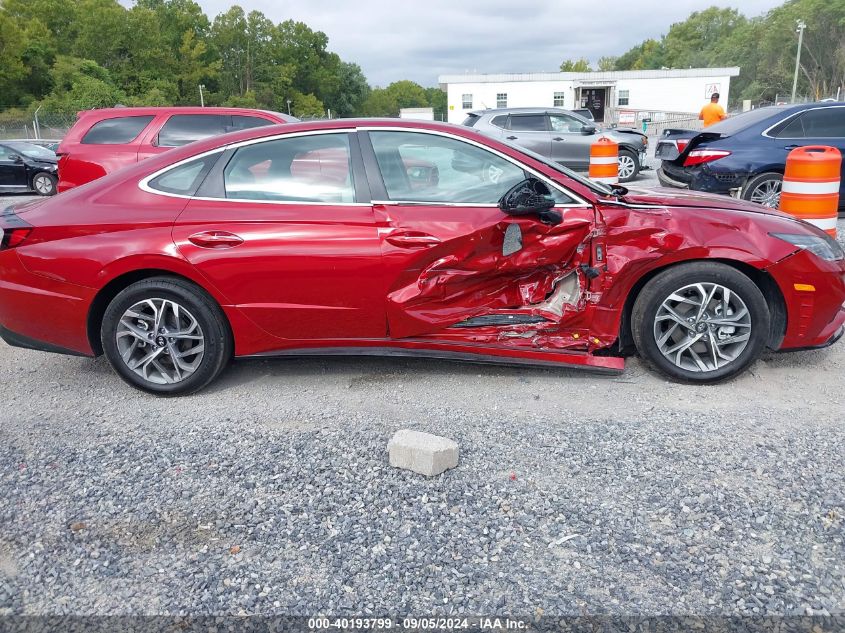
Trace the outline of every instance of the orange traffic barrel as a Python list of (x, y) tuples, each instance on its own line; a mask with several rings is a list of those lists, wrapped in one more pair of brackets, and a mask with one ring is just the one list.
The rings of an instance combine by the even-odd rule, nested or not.
[(606, 137), (600, 137), (597, 141), (592, 144), (590, 150), (589, 178), (593, 180), (607, 184), (613, 184), (618, 183), (618, 143)]
[(837, 148), (826, 146), (804, 146), (793, 150), (788, 154), (779, 205), (781, 210), (797, 218), (815, 225), (832, 236), (836, 237), (837, 214), (840, 184), (841, 154)]

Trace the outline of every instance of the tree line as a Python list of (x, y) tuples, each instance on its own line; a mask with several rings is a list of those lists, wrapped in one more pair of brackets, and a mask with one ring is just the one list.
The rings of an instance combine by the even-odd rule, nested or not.
[(30, 116), (39, 105), (46, 112), (75, 114), (79, 110), (116, 105), (199, 105), (201, 85), (205, 104), (269, 109), (302, 117), (339, 116), (397, 116), (400, 107), (433, 107), (445, 116), (446, 96), (437, 88), (426, 89), (411, 81), (398, 81), (385, 88), (371, 88), (359, 65), (343, 60), (328, 48), (328, 36), (292, 19), (275, 24), (258, 11), (247, 12), (237, 4), (211, 20), (194, 0), (138, 0), (128, 9), (115, 0), (2, 0), (0, 7), (0, 111), (6, 110), (5, 116)]
[[(735, 103), (748, 98), (756, 103), (782, 100), (791, 94), (798, 39), (796, 32), (797, 20), (806, 23), (799, 72), (798, 95), (813, 100), (836, 96), (838, 88), (840, 99), (845, 97), (845, 0), (790, 0), (760, 16), (748, 18), (735, 9), (713, 7), (691, 14), (685, 21), (673, 24), (665, 35), (658, 39), (647, 39), (618, 57), (603, 57), (598, 60), (597, 70), (625, 70), (740, 66), (740, 75), (731, 82), (731, 99)], [(575, 59), (561, 63), (561, 71), (585, 72), (593, 69), (587, 58)]]

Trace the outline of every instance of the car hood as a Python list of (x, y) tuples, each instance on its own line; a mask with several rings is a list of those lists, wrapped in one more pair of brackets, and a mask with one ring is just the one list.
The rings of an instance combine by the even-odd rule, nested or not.
[(627, 193), (623, 196), (622, 201), (632, 205), (644, 205), (666, 207), (683, 207), (717, 209), (748, 212), (781, 217), (789, 217), (781, 211), (743, 200), (722, 195), (680, 190), (673, 188), (659, 188), (647, 189), (629, 188)]

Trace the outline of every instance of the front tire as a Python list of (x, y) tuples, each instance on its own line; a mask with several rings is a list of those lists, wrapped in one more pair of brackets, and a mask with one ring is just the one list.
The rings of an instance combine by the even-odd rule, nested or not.
[(765, 298), (754, 282), (741, 272), (729, 266), (714, 262), (694, 262), (676, 266), (661, 272), (646, 284), (637, 298), (631, 316), (632, 335), (639, 353), (654, 367), (671, 378), (685, 382), (703, 384), (725, 380), (738, 374), (759, 358), (767, 342), (770, 325), (770, 313)]
[(40, 195), (45, 196), (51, 196), (57, 194), (57, 178), (53, 175), (45, 172), (41, 172), (34, 175), (31, 184), (32, 190)]
[(636, 178), (640, 170), (640, 166), (637, 155), (629, 149), (619, 149), (618, 156), (618, 170), (619, 182), (630, 182)]
[(178, 278), (155, 277), (132, 284), (118, 294), (106, 308), (101, 327), (101, 340), (104, 352), (113, 368), (124, 381), (139, 389), (159, 395), (186, 395), (202, 389), (215, 379), (224, 368), (232, 354), (231, 338), (227, 321), (219, 305), (199, 287)]

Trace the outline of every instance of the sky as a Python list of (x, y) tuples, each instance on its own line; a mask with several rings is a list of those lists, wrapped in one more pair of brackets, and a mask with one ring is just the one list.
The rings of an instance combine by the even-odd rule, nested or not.
[(440, 74), (530, 72), (557, 71), (563, 59), (585, 57), (593, 63), (601, 56), (619, 55), (648, 38), (657, 38), (666, 33), (671, 24), (686, 19), (691, 12), (713, 6), (738, 8), (747, 17), (756, 16), (782, 4), (783, 0), (702, 1), (688, 0), (398, 0), (197, 0), (211, 19), (237, 2), (247, 11), (257, 10), (276, 23), (289, 19), (305, 22), (311, 29), (323, 31), (329, 37), (329, 49), (339, 54), (343, 60), (359, 64), (371, 85), (382, 87), (401, 79), (410, 79), (424, 86), (435, 86)]

